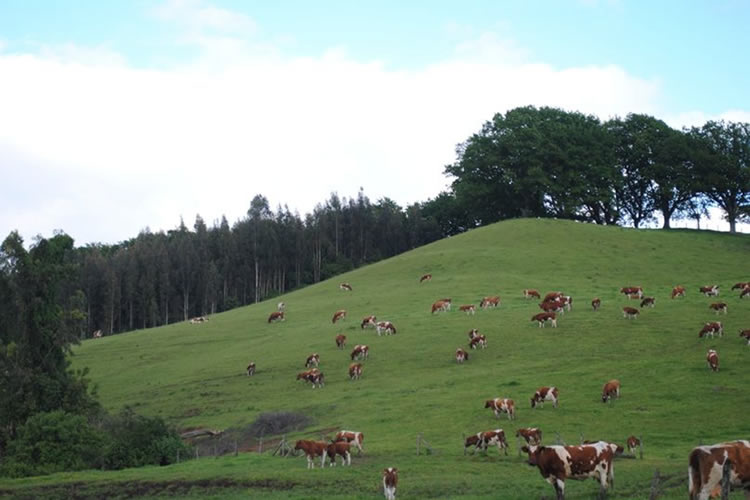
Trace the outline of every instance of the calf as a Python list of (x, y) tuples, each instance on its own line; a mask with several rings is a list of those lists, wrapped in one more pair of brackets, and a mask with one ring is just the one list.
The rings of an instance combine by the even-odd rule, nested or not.
[(719, 286), (717, 285), (711, 285), (707, 286), (701, 286), (699, 289), (701, 293), (702, 293), (706, 296), (718, 296), (719, 294)]
[(484, 350), (487, 346), (487, 341), (485, 335), (484, 335), (479, 334), (472, 338), (471, 337), (469, 344), (471, 349), (476, 349), (480, 346)]
[(352, 286), (348, 283), (340, 283), (339, 288), (342, 290), (351, 291), (349, 292), (353, 291), (353, 290)]
[(280, 321), (284, 321), (284, 312), (282, 311), (276, 311), (271, 313), (268, 319), (268, 323), (276, 322)]
[(531, 321), (537, 321), (540, 328), (545, 326), (546, 322), (550, 322), (555, 329), (557, 327), (556, 314), (555, 312), (544, 312), (534, 315), (531, 319)]
[(327, 445), (326, 450), (329, 461), (329, 466), (334, 467), (336, 463), (335, 459), (337, 455), (342, 457), (342, 466), (347, 465), (351, 466), (351, 461), (350, 444), (346, 442), (334, 442)]
[(370, 328), (370, 327), (375, 328), (377, 324), (377, 320), (375, 315), (370, 315), (364, 317), (361, 324), (361, 329), (363, 329), (367, 327)]
[(352, 444), (357, 447), (360, 453), (363, 453), (363, 441), (364, 437), (362, 432), (356, 431), (341, 430), (334, 436), (334, 441), (343, 441)]
[(542, 442), (542, 433), (541, 429), (537, 428), (519, 428), (516, 433), (516, 437), (521, 437), (525, 440), (527, 444), (532, 445), (540, 445)]
[(523, 289), (523, 294), (524, 298), (529, 299), (533, 297), (539, 299), (541, 298), (539, 293), (537, 290), (533, 289), (525, 289), (524, 291)]
[(436, 312), (449, 311), (450, 309), (450, 302), (447, 302), (443, 300), (438, 300), (432, 304), (431, 313), (433, 314)]
[(554, 409), (558, 407), (559, 400), (558, 396), (560, 391), (555, 387), (547, 387), (545, 386), (538, 389), (532, 397), (531, 400), (531, 407), (535, 408), (538, 403), (542, 408), (545, 401), (552, 401)]
[(383, 332), (387, 335), (396, 334), (397, 331), (394, 325), (389, 321), (382, 321), (376, 324), (376, 330), (379, 337)]
[(308, 469), (314, 468), (314, 459), (320, 456), (321, 458), (321, 468), (324, 467), (325, 459), (325, 455), (327, 451), (327, 443), (321, 441), (303, 440), (298, 440), (295, 445), (295, 450), (303, 450), (307, 458)]
[(750, 346), (750, 329), (746, 330), (740, 330), (739, 332), (739, 336), (746, 339), (748, 344), (746, 345)]
[(639, 310), (631, 307), (625, 306), (627, 307), (623, 307), (623, 317), (627, 319), (635, 319), (637, 318), (639, 314)]
[(715, 335), (719, 336), (723, 336), (723, 326), (721, 322), (706, 322), (703, 327), (699, 333), (699, 338), (703, 338), (705, 336), (710, 336), (712, 339)]
[(496, 399), (486, 400), (485, 404), (485, 408), (491, 408), (495, 414), (496, 418), (499, 418), (500, 413), (507, 413), (509, 420), (515, 419), (515, 405), (513, 399), (503, 398), (494, 398)]
[(643, 290), (641, 286), (637, 287), (625, 287), (621, 288), (620, 292), (626, 295), (630, 298), (637, 298), (639, 299), (643, 297)]
[(605, 383), (602, 390), (602, 402), (604, 403), (608, 402), (611, 398), (619, 398), (620, 394), (620, 382), (616, 378)]
[(711, 349), (707, 352), (707, 356), (706, 358), (708, 366), (712, 371), (717, 372), (719, 369), (719, 360), (718, 355), (716, 351)]
[(469, 356), (467, 352), (461, 348), (458, 348), (455, 353), (455, 356), (456, 362), (460, 364), (469, 359)]
[(596, 298), (592, 300), (591, 305), (593, 310), (596, 311), (600, 308), (601, 304), (601, 302), (600, 298)]
[(484, 297), (480, 302), (480, 308), (485, 309), (492, 307), (500, 307), (500, 296), (490, 296), (488, 297)]
[(305, 364), (305, 367), (310, 368), (314, 366), (319, 367), (320, 357), (318, 353), (313, 353), (307, 357)]
[(467, 315), (474, 315), (475, 313), (475, 307), (472, 303), (468, 305), (462, 305), (459, 307), (459, 311), (467, 313)]
[(432, 275), (428, 273), (429, 274), (424, 274), (420, 279), (420, 283), (427, 281), (428, 282), (432, 279)]
[(351, 360), (360, 359), (367, 359), (369, 355), (369, 347), (366, 345), (355, 345), (355, 346), (351, 353)]
[(726, 315), (728, 311), (727, 304), (722, 302), (718, 302), (720, 303), (714, 303), (710, 304), (709, 308), (713, 310), (717, 315), (722, 312)]
[(682, 286), (674, 286), (671, 293), (671, 298), (673, 299), (677, 297), (684, 297), (686, 292), (685, 288)]
[(342, 334), (338, 334), (335, 339), (337, 347), (337, 348), (342, 349), (345, 347), (346, 343), (346, 336)]
[(383, 470), (383, 481), (384, 493), (386, 500), (395, 500), (396, 494), (396, 489), (398, 481), (398, 469), (396, 468), (390, 467)]
[(481, 448), (486, 454), (488, 446), (497, 445), (499, 453), (502, 450), (507, 455), (508, 446), (506, 440), (504, 432), (502, 429), (497, 429), (493, 430), (481, 432), (466, 438), (464, 446), (464, 455), (468, 447), (473, 446), (475, 447), (473, 452)]
[(740, 282), (735, 284), (734, 284), (731, 289), (733, 291), (737, 289), (743, 290), (744, 289), (750, 287), (750, 282)]
[(655, 298), (653, 297), (644, 297), (641, 302), (640, 305), (641, 308), (648, 307), (653, 308), (655, 304)]
[(337, 321), (345, 319), (347, 314), (346, 310), (340, 310), (335, 312), (332, 318), (332, 323), (336, 323)]
[(304, 380), (311, 383), (313, 388), (320, 387), (324, 386), (324, 375), (317, 368), (313, 368), (313, 369), (301, 372), (297, 376), (297, 380)]
[(246, 371), (248, 376), (253, 376), (256, 370), (256, 366), (255, 362), (252, 362), (247, 366)]
[(360, 378), (362, 373), (363, 365), (360, 363), (351, 363), (349, 367), (349, 374), (350, 380), (355, 380)]
[(626, 445), (629, 452), (630, 453), (634, 455), (637, 447), (640, 447), (641, 443), (641, 441), (637, 438), (632, 435), (627, 438)]
[(693, 449), (689, 456), (688, 480), (689, 484), (689, 496), (691, 500), (706, 500), (710, 497), (719, 496), (721, 488), (720, 484), (723, 474), (723, 467), (726, 461), (730, 461), (729, 470), (729, 482), (731, 488), (745, 489), (746, 493), (750, 490), (750, 441), (745, 440), (736, 441), (697, 447)]

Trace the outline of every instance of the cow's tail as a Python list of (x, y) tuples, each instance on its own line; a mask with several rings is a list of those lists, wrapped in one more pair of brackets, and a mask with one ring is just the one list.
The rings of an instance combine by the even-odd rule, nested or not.
[(693, 500), (697, 499), (701, 486), (701, 479), (700, 462), (701, 450), (696, 449), (692, 451), (689, 457), (688, 477), (689, 493), (689, 498)]

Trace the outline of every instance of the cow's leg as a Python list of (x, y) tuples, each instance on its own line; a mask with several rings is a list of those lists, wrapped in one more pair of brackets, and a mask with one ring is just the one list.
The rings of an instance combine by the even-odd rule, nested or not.
[(347, 465), (350, 466), (351, 466), (351, 454), (348, 450), (346, 453), (346, 457)]
[[(326, 455), (326, 453), (324, 452), (321, 457), (321, 468), (324, 468), (325, 461)], [(335, 456), (334, 454), (333, 461), (334, 466), (335, 464)]]

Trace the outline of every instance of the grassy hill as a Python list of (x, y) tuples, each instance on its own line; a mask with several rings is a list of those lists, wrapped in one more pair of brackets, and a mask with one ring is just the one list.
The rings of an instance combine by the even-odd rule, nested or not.
[[(179, 427), (235, 428), (248, 425), (262, 412), (293, 411), (311, 416), (316, 424), (287, 438), (315, 438), (337, 427), (364, 431), (366, 455), (354, 458), (351, 469), (307, 470), (304, 458), (283, 459), (255, 453), (119, 472), (89, 472), (1, 482), (0, 491), (67, 495), (71, 491), (114, 494), (178, 494), (205, 497), (324, 498), (381, 498), (380, 471), (389, 465), (400, 468), (399, 498), (535, 498), (552, 495), (552, 488), (517, 455), (515, 429), (537, 425), (545, 431), (545, 443), (554, 443), (557, 434), (570, 445), (581, 439), (608, 439), (622, 444), (630, 433), (643, 437), (645, 460), (616, 460), (614, 498), (648, 498), (655, 469), (660, 469), (664, 499), (685, 497), (687, 456), (694, 445), (750, 437), (750, 351), (736, 331), (750, 327), (750, 300), (741, 301), (729, 288), (737, 281), (749, 281), (750, 237), (688, 230), (661, 231), (603, 227), (560, 220), (511, 220), (450, 238), (267, 302), (216, 315), (203, 325), (179, 324), (88, 341), (75, 349), (74, 367), (89, 366), (103, 405), (114, 411), (128, 404), (142, 414), (162, 416)], [(538, 328), (529, 318), (539, 311), (536, 301), (522, 298), (523, 289), (562, 290), (574, 298), (573, 310), (559, 320), (559, 328)], [(463, 456), (462, 435), (503, 427), (511, 445), (509, 456)], [(721, 300), (729, 304), (723, 339), (698, 339), (702, 323), (718, 319), (697, 287), (713, 283), (721, 285)], [(430, 305), (438, 298), (451, 297), (454, 305), (475, 303), (484, 295), (501, 295), (502, 307), (468, 316), (457, 311), (430, 315)], [(646, 294), (656, 297), (656, 308), (644, 310), (638, 320), (623, 320), (621, 306), (638, 306), (617, 292), (625, 285), (642, 285)], [(311, 352), (319, 352), (327, 386), (316, 390), (294, 378)], [(468, 348), (467, 330), (477, 328), (488, 337), (488, 347), (460, 366), (452, 359), (457, 346)], [(543, 384), (560, 387), (560, 407), (531, 410), (528, 398)], [(352, 382), (347, 377), (350, 349), (359, 342), (371, 346), (362, 379)], [(518, 407), (516, 420), (496, 419), (483, 403), (493, 397), (513, 397)], [(358, 327), (362, 317), (371, 313), (395, 323), (399, 334), (387, 337)], [(568, 481), (567, 498), (593, 498), (599, 489), (592, 481)], [(601, 404), (602, 383), (614, 377), (622, 382), (621, 398), (612, 404)], [(265, 321), (279, 299), (287, 303), (286, 321), (272, 325)], [(719, 351), (721, 372), (711, 374), (704, 360), (709, 347)], [(416, 457), (416, 434), (422, 433), (436, 453)], [(689, 290), (686, 298), (670, 300), (670, 289), (679, 283)], [(338, 351), (333, 340), (337, 333), (348, 335), (347, 349)], [(347, 320), (332, 325), (331, 316), (338, 309), (348, 310)], [(257, 362), (257, 376), (247, 377), (243, 370), (251, 360)], [(588, 304), (595, 295), (602, 299), (602, 308), (594, 313)], [(338, 289), (341, 280), (352, 284), (353, 293)], [(432, 272), (432, 281), (419, 284), (420, 275)]]

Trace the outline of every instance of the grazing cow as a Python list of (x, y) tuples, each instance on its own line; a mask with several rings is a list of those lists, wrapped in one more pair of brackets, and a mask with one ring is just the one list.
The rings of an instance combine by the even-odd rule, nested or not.
[(653, 308), (655, 304), (655, 298), (653, 297), (644, 297), (641, 302), (640, 305), (641, 308), (648, 307)]
[(719, 369), (719, 361), (718, 354), (715, 350), (711, 349), (707, 352), (707, 358), (706, 356), (707, 363), (710, 369), (716, 373)]
[(189, 322), (191, 324), (199, 324), (205, 322), (206, 322), (210, 319), (208, 317), (202, 316), (198, 316), (200, 317), (195, 317), (190, 319)]
[(621, 288), (620, 292), (626, 295), (630, 298), (636, 298), (641, 299), (643, 296), (643, 290), (641, 286), (637, 287), (625, 287)]
[(531, 318), (531, 321), (537, 321), (540, 328), (545, 326), (545, 324), (548, 320), (552, 325), (553, 327), (557, 328), (556, 313), (554, 312), (543, 312), (535, 315)]
[(553, 401), (553, 407), (557, 409), (559, 402), (559, 392), (558, 388), (554, 387), (547, 387), (545, 386), (538, 389), (532, 397), (531, 400), (531, 407), (535, 408), (538, 403), (542, 408), (545, 401)]
[(746, 330), (740, 330), (739, 332), (739, 336), (746, 339), (748, 343), (748, 346), (750, 346), (750, 329)]
[(363, 441), (364, 437), (362, 432), (356, 431), (340, 430), (335, 436), (333, 440), (337, 442), (342, 441), (352, 444), (357, 447), (360, 453), (363, 453)]
[(328, 444), (326, 448), (327, 455), (329, 462), (329, 466), (334, 467), (336, 463), (335, 459), (337, 455), (342, 457), (342, 466), (347, 465), (351, 466), (351, 461), (350, 444), (346, 442), (333, 442)]
[(528, 453), (529, 465), (538, 467), (541, 474), (554, 488), (558, 500), (564, 500), (565, 479), (584, 480), (590, 478), (598, 479), (600, 486), (600, 497), (604, 494), (609, 484), (614, 482), (613, 465), (613, 459), (617, 449), (617, 445), (602, 441), (578, 446), (523, 446), (521, 450)]
[(336, 323), (337, 321), (345, 319), (347, 314), (346, 310), (339, 310), (334, 313), (334, 314), (332, 318), (332, 323)]
[(605, 383), (602, 390), (602, 402), (604, 403), (608, 402), (611, 398), (619, 398), (620, 394), (620, 382), (616, 378)]
[(361, 329), (363, 329), (367, 327), (369, 328), (370, 327), (375, 328), (377, 324), (377, 320), (375, 315), (370, 315), (364, 317), (361, 324)]
[(472, 339), (477, 336), (479, 335), (479, 333), (478, 329), (474, 328), (470, 330), (469, 329), (468, 335), (470, 339)]
[(484, 408), (492, 408), (497, 419), (500, 413), (507, 413), (509, 420), (515, 419), (515, 405), (513, 399), (501, 398), (494, 398), (496, 399), (486, 400)]
[(474, 315), (475, 313), (475, 307), (472, 303), (468, 305), (461, 305), (458, 309), (462, 312), (466, 312), (468, 316), (469, 315)]
[(350, 380), (355, 380), (360, 378), (362, 373), (363, 365), (360, 363), (351, 363), (349, 367), (349, 374)]
[(427, 281), (429, 281), (432, 279), (432, 275), (428, 273), (428, 274), (423, 275), (420, 279), (420, 283)]
[(673, 299), (677, 297), (684, 297), (686, 293), (686, 289), (682, 286), (677, 286), (673, 287), (671, 294), (671, 298)]
[(632, 435), (627, 438), (626, 445), (629, 453), (634, 454), (637, 447), (641, 446), (641, 441), (637, 438)]
[(689, 456), (688, 478), (689, 482), (689, 496), (691, 500), (706, 500), (710, 497), (719, 496), (720, 492), (723, 467), (726, 460), (730, 462), (729, 480), (731, 488), (745, 489), (747, 498), (750, 488), (750, 441), (745, 440), (736, 441), (697, 447), (693, 449)]
[(450, 309), (450, 302), (447, 302), (443, 300), (438, 300), (432, 304), (431, 311), (432, 314), (436, 313), (434, 312), (449, 311)]
[(396, 496), (396, 489), (398, 481), (398, 469), (396, 468), (390, 467), (383, 470), (383, 481), (384, 493), (386, 500), (395, 500)]
[(256, 370), (256, 366), (255, 362), (252, 362), (247, 366), (246, 371), (248, 376), (253, 376)]
[(318, 353), (314, 353), (310, 355), (309, 355), (306, 360), (305, 367), (310, 368), (314, 366), (319, 367), (320, 357)]
[(563, 296), (558, 299), (558, 300), (567, 311), (570, 311), (572, 308), (572, 297), (570, 296)]
[(317, 368), (313, 368), (313, 369), (301, 372), (299, 372), (297, 376), (297, 380), (304, 380), (312, 384), (313, 390), (316, 386), (321, 387), (324, 385), (324, 375)]
[(477, 347), (482, 347), (480, 348), (485, 349), (487, 346), (487, 341), (485, 335), (478, 334), (470, 340), (469, 344), (471, 349), (477, 349)]
[(750, 287), (750, 282), (740, 282), (735, 284), (734, 284), (731, 289), (732, 291), (738, 289), (742, 290), (743, 289)]
[(280, 321), (284, 321), (284, 312), (282, 311), (276, 311), (271, 313), (268, 319), (268, 323), (276, 322)]
[(523, 293), (524, 298), (529, 299), (533, 297), (540, 299), (540, 295), (538, 291), (534, 289), (525, 289), (524, 288)]
[(456, 361), (460, 364), (469, 359), (469, 356), (467, 352), (461, 348), (458, 348), (455, 353), (455, 357)]
[(543, 300), (543, 302), (555, 301), (556, 300), (563, 296), (563, 292), (555, 291), (557, 292), (548, 292), (545, 296)]
[(351, 353), (351, 360), (360, 359), (367, 359), (369, 355), (369, 347), (366, 345), (355, 345), (355, 346)]
[(705, 336), (709, 336), (713, 339), (714, 335), (723, 336), (723, 326), (721, 322), (706, 322), (703, 327), (699, 333), (699, 338), (703, 338)]
[(596, 298), (592, 300), (591, 305), (593, 310), (596, 311), (600, 308), (601, 304), (601, 302), (600, 298)]
[(631, 307), (625, 306), (627, 307), (623, 307), (623, 317), (627, 319), (635, 319), (637, 318), (639, 314), (639, 310)]
[(346, 343), (346, 336), (342, 334), (340, 334), (335, 337), (336, 344), (339, 349), (343, 349), (345, 347)]
[(706, 296), (718, 296), (719, 294), (719, 286), (717, 285), (711, 285), (707, 286), (701, 286), (700, 288), (700, 292), (704, 294)]
[(101, 338), (102, 336), (102, 330), (100, 329), (95, 331), (94, 331), (92, 335), (93, 338)]
[(564, 306), (562, 302), (558, 300), (550, 301), (540, 303), (539, 306), (543, 311), (548, 313), (553, 312), (557, 313), (564, 314)]
[(507, 455), (508, 446), (506, 440), (504, 432), (501, 428), (493, 430), (481, 432), (466, 438), (464, 446), (464, 455), (468, 447), (473, 446), (475, 447), (472, 453), (481, 448), (486, 454), (488, 446), (497, 445), (499, 453), (502, 450)]
[(624, 450), (624, 448), (616, 444), (609, 441), (603, 440), (585, 440), (581, 443), (583, 444), (587, 444), (588, 445), (595, 444), (599, 442), (608, 443), (606, 444), (611, 444), (615, 447), (614, 450), (615, 456), (618, 456), (623, 454)]
[(277, 311), (284, 311), (285, 309), (285, 303), (282, 301), (277, 304)]
[(389, 321), (382, 321), (376, 324), (376, 330), (379, 337), (383, 332), (387, 335), (396, 334), (397, 331), (394, 325)]
[(709, 308), (716, 312), (717, 315), (722, 312), (726, 315), (728, 311), (727, 304), (722, 302), (718, 302), (720, 303), (714, 303), (710, 304)]
[(354, 291), (353, 290), (352, 286), (348, 283), (340, 283), (339, 287), (341, 290), (352, 291)]
[(490, 296), (488, 297), (484, 297), (480, 302), (480, 308), (485, 309), (492, 307), (500, 307), (500, 296)]
[(542, 441), (542, 433), (541, 429), (537, 428), (519, 428), (516, 433), (516, 437), (521, 437), (525, 440), (527, 444), (532, 445), (541, 445)]
[(325, 461), (325, 457), (327, 450), (327, 443), (322, 441), (302, 440), (298, 440), (295, 445), (295, 450), (303, 450), (307, 459), (307, 469), (314, 469), (314, 461), (319, 455), (321, 458), (321, 468), (324, 467)]
[(742, 289), (740, 296), (741, 299), (748, 298), (750, 298), (750, 287), (745, 287), (747, 288)]

